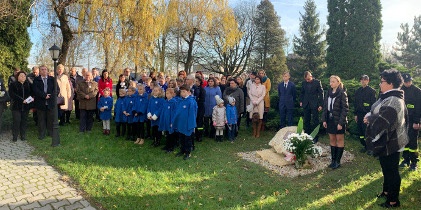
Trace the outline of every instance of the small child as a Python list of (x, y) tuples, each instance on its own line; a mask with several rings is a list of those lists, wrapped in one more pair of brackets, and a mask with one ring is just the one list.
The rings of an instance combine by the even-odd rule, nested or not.
[(224, 106), (224, 102), (223, 99), (220, 98), (219, 95), (215, 95), (216, 103), (217, 105), (213, 108), (212, 119), (214, 128), (215, 126), (216, 132), (215, 138), (217, 142), (222, 142), (223, 140), (223, 131), (227, 122), (226, 109)]
[(145, 86), (143, 84), (139, 83), (137, 86), (138, 91), (138, 95), (137, 95), (135, 100), (135, 104), (133, 107), (132, 113), (134, 116), (133, 122), (136, 124), (135, 128), (137, 139), (135, 143), (136, 144), (140, 144), (141, 146), (144, 142), (145, 136), (144, 124), (146, 120), (146, 115), (148, 103), (148, 95), (145, 90)]
[(133, 142), (135, 137), (134, 133), (135, 129), (134, 130), (133, 116), (132, 112), (135, 100), (135, 96), (136, 88), (132, 86), (129, 86), (127, 91), (127, 95), (124, 101), (123, 114), (125, 115), (127, 123), (127, 135), (126, 140), (133, 140)]
[(154, 86), (153, 90), (152, 88), (152, 93), (148, 103), (147, 113), (147, 117), (150, 121), (151, 122), (152, 132), (153, 146), (157, 147), (160, 145), (160, 141), (162, 136), (162, 133), (158, 131), (158, 126), (159, 122), (158, 119), (161, 112), (161, 110), (162, 106), (165, 101), (163, 97), (164, 97), (163, 91), (161, 87), (157, 86)]
[(234, 142), (237, 130), (237, 110), (235, 104), (235, 98), (234, 98), (230, 96), (228, 98), (229, 103), (226, 108), (227, 121), (228, 129), (228, 136), (231, 143), (233, 143)]
[(109, 135), (110, 133), (110, 126), (111, 112), (113, 105), (113, 99), (110, 95), (110, 87), (109, 89), (108, 87), (103, 90), (103, 96), (101, 96), (97, 104), (97, 108), (99, 109), (100, 113), (99, 115), (101, 120), (102, 120), (103, 126), (103, 134), (105, 135)]
[(175, 133), (173, 128), (171, 126), (171, 122), (174, 117), (177, 102), (175, 90), (174, 88), (167, 88), (166, 91), (166, 100), (163, 105), (163, 107), (161, 111), (159, 123), (159, 131), (164, 131), (166, 136), (166, 144), (163, 150), (166, 150), (167, 154), (173, 151), (176, 145), (178, 138)]
[(190, 159), (190, 154), (192, 150), (192, 143), (194, 131), (196, 127), (197, 108), (197, 102), (191, 94), (189, 85), (184, 85), (180, 87), (180, 95), (181, 97), (178, 102), (176, 107), (176, 111), (173, 119), (171, 125), (173, 129), (179, 132), (179, 138), (181, 145), (181, 149), (177, 156), (181, 156), (184, 155), (184, 160)]
[[(123, 114), (123, 110), (126, 93), (126, 89), (120, 89), (119, 92), (119, 97), (116, 102), (114, 108), (114, 113), (116, 128), (116, 136), (114, 137), (120, 137), (120, 135), (121, 133), (123, 137), (124, 136), (126, 132), (126, 129), (127, 123), (125, 115)], [(122, 132), (120, 132), (121, 130), (121, 126), (122, 128)]]

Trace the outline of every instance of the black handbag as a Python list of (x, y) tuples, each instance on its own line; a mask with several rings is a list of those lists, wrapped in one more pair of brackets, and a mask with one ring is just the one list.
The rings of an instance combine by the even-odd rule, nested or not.
[(65, 105), (65, 100), (63, 96), (62, 97), (60, 93), (57, 97), (57, 104), (58, 106)]

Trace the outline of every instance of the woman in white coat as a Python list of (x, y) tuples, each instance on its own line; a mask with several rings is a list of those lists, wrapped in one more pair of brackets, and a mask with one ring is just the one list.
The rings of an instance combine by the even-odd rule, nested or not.
[(60, 120), (59, 125), (64, 125), (65, 121), (65, 111), (69, 111), (69, 103), (71, 102), (72, 98), (72, 91), (70, 83), (68, 76), (64, 74), (64, 66), (60, 63), (57, 67), (57, 83), (60, 90), (60, 94), (64, 99), (64, 105), (59, 106), (59, 116)]

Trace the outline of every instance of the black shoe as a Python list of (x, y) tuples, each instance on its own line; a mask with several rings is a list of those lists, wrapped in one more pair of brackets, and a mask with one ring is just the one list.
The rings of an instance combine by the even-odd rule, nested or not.
[(389, 204), (391, 203), (387, 201), (384, 203), (378, 205), (384, 208), (393, 208), (400, 207), (400, 201), (398, 201), (394, 204)]
[(185, 160), (191, 159), (190, 158), (190, 154), (186, 154), (183, 158)]
[(407, 162), (407, 160), (403, 160), (399, 165), (399, 167), (403, 168), (410, 165), (409, 159)]
[(382, 197), (386, 198), (387, 196), (388, 195), (384, 193), (386, 192), (382, 192), (377, 195), (375, 196), (378, 198), (384, 198)]
[(336, 162), (332, 165), (332, 167), (330, 168), (335, 169), (336, 169), (340, 167), (341, 166), (340, 163)]

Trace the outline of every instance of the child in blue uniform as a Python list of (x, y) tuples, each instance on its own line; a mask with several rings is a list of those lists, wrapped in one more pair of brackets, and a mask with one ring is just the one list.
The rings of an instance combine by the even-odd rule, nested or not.
[[(116, 128), (116, 137), (120, 137), (120, 135), (121, 133), (123, 137), (125, 135), (127, 123), (127, 120), (124, 114), (123, 113), (124, 102), (126, 94), (126, 89), (120, 89), (119, 92), (119, 97), (116, 102), (114, 106), (114, 113)], [(121, 126), (122, 128), (122, 132), (120, 132), (121, 130)]]
[(156, 147), (160, 145), (160, 139), (161, 141), (162, 134), (158, 129), (159, 123), (158, 119), (160, 116), (162, 106), (165, 101), (163, 91), (159, 86), (155, 86), (152, 90), (151, 96), (148, 103), (147, 114), (147, 118), (150, 120), (152, 129), (152, 135), (153, 143), (152, 145)]
[(228, 98), (229, 103), (226, 108), (226, 114), (228, 129), (228, 136), (231, 143), (233, 143), (235, 139), (235, 135), (237, 131), (237, 110), (235, 104), (235, 98), (234, 98), (230, 96)]
[(176, 155), (179, 156), (184, 155), (184, 160), (190, 159), (190, 155), (192, 148), (192, 140), (196, 126), (197, 106), (197, 102), (191, 94), (189, 85), (184, 85), (180, 87), (180, 94), (181, 98), (178, 102), (174, 118), (171, 124), (172, 124), (173, 129), (179, 131), (179, 138), (181, 145), (181, 151)]
[(148, 95), (145, 90), (145, 86), (144, 85), (139, 83), (137, 86), (138, 91), (138, 95), (136, 97), (132, 112), (134, 116), (133, 122), (136, 124), (135, 129), (137, 135), (137, 139), (135, 143), (136, 144), (140, 144), (141, 146), (144, 142), (145, 136), (144, 124), (146, 120), (146, 115), (148, 103)]
[(100, 113), (100, 119), (102, 120), (103, 126), (103, 134), (105, 135), (109, 135), (110, 133), (110, 126), (111, 112), (113, 105), (113, 99), (110, 95), (110, 90), (109, 88), (105, 88), (103, 91), (103, 96), (101, 96), (97, 104), (97, 108), (99, 109)]
[(133, 127), (134, 123), (133, 122), (133, 116), (132, 112), (133, 108), (134, 105), (136, 88), (132, 86), (130, 86), (127, 91), (127, 95), (124, 101), (123, 113), (125, 116), (127, 120), (127, 135), (126, 140), (136, 140), (134, 139), (135, 137), (134, 133), (135, 129)]
[(164, 131), (166, 136), (166, 145), (163, 149), (168, 153), (169, 153), (173, 151), (177, 142), (178, 137), (175, 135), (174, 130), (171, 126), (171, 122), (174, 116), (176, 108), (177, 101), (175, 97), (176, 96), (175, 89), (173, 88), (167, 88), (165, 94), (167, 99), (164, 103), (161, 112), (159, 123), (159, 131)]

